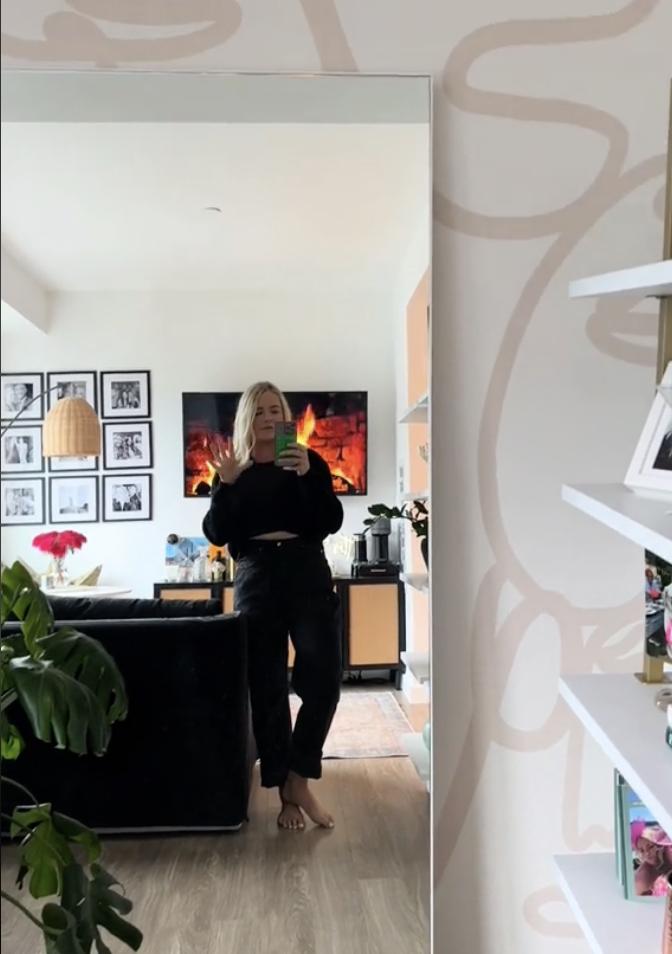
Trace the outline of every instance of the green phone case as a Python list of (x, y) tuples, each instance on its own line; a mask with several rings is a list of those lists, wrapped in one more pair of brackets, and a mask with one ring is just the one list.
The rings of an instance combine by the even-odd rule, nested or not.
[(285, 422), (276, 426), (275, 435), (275, 459), (277, 460), (284, 451), (291, 445), (296, 443), (297, 437), (296, 425), (290, 422)]

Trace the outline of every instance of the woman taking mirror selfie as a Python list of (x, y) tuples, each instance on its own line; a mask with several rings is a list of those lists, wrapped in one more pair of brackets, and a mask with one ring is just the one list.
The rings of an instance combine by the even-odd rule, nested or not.
[[(248, 623), (248, 668), (253, 727), (259, 756), (262, 786), (279, 788), (281, 803), (278, 825), (288, 829), (304, 829), (304, 813), (317, 825), (332, 828), (335, 820), (317, 801), (307, 782), (321, 777), (322, 750), (338, 703), (342, 678), (341, 637), (337, 619), (339, 604), (323, 549), (323, 539), (341, 529), (343, 509), (334, 492), (328, 465), (317, 453), (298, 444), (289, 406), (282, 392), (267, 381), (250, 386), (241, 397), (235, 417), (232, 447), (217, 443), (211, 447), (211, 463), (216, 472), (210, 508), (203, 521), (204, 536), (217, 547), (226, 545), (237, 566), (234, 588), (234, 608), (244, 614)], [(288, 633), (296, 650), (291, 683), (302, 703), (292, 732), (288, 682)]]

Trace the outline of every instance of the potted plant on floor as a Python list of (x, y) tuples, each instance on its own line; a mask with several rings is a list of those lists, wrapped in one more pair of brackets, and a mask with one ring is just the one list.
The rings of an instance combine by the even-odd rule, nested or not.
[[(56, 630), (50, 604), (24, 566), (17, 561), (10, 567), (3, 567), (1, 577), (1, 743), (2, 791), (11, 788), (20, 793), (22, 804), (7, 816), (11, 837), (19, 840), (20, 861), (16, 884), (21, 888), (26, 882), (29, 895), (36, 900), (49, 899), (38, 913), (2, 889), (2, 900), (15, 906), (43, 933), (46, 954), (111, 954), (102, 932), (106, 932), (137, 952), (142, 944), (142, 933), (125, 919), (133, 904), (118, 891), (116, 879), (100, 865), (101, 845), (95, 833), (77, 821), (64, 816), (3, 773), (7, 762), (18, 758), (26, 743), (8, 715), (14, 705), (22, 708), (36, 738), (81, 755), (103, 755), (107, 749), (113, 723), (126, 717), (127, 701), (123, 680), (112, 658), (98, 642), (68, 626)], [(19, 622), (19, 630), (6, 634), (6, 625), (10, 620)]]
[(426, 566), (429, 567), (428, 550), (429, 516), (427, 508), (424, 502), (420, 500), (415, 500), (400, 507), (392, 507), (382, 504), (371, 505), (367, 510), (372, 516), (364, 521), (366, 526), (371, 527), (382, 517), (391, 520), (407, 520), (411, 525), (412, 530), (419, 539), (421, 552)]

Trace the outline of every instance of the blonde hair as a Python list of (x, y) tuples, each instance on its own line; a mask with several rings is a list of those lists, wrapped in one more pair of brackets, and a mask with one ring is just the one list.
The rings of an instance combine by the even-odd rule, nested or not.
[(249, 386), (242, 395), (238, 404), (234, 421), (233, 438), (233, 449), (236, 460), (241, 464), (247, 463), (251, 456), (255, 442), (253, 426), (258, 406), (259, 400), (264, 393), (271, 392), (277, 397), (283, 411), (283, 419), (287, 421), (291, 420), (291, 411), (283, 393), (277, 386), (267, 381), (262, 381)]

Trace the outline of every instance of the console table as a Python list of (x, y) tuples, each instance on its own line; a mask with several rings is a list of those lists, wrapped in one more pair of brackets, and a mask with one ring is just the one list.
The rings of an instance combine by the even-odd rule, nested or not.
[[(406, 615), (404, 582), (394, 578), (366, 578), (334, 577), (334, 588), (340, 598), (344, 669), (347, 675), (374, 670), (389, 670), (396, 687), (400, 688), (402, 671), (401, 654), (405, 648), (405, 623)], [(225, 613), (233, 612), (233, 581), (220, 582), (170, 583), (154, 583), (154, 597), (158, 599), (220, 599)], [(292, 667), (294, 652), (290, 641), (288, 666)]]
[(78, 587), (72, 586), (68, 586), (46, 589), (43, 591), (48, 597), (57, 598), (59, 597), (72, 599), (77, 598), (100, 599), (117, 598), (131, 594), (131, 589), (116, 586), (106, 585), (95, 585)]

